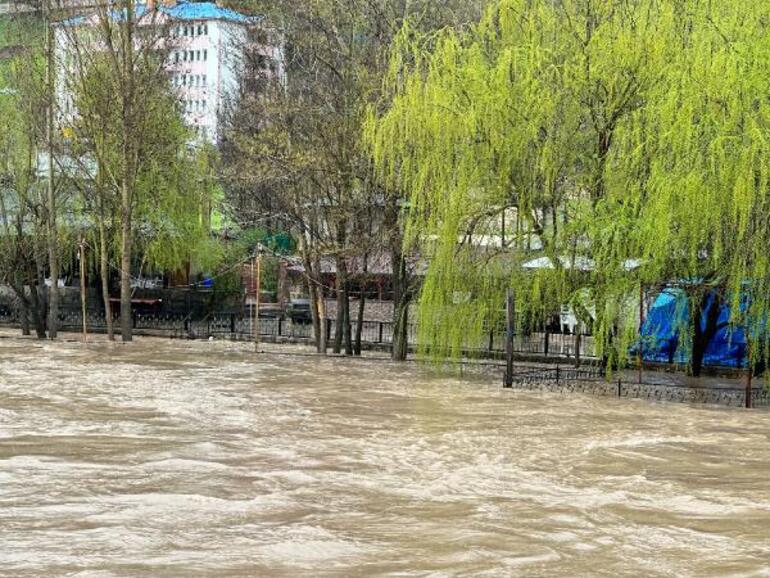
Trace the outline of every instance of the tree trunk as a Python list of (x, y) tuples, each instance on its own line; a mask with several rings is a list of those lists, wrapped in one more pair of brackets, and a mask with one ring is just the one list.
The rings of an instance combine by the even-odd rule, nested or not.
[(125, 0), (125, 30), (122, 35), (121, 65), (123, 82), (121, 118), (123, 131), (122, 137), (121, 212), (121, 273), (120, 296), (121, 328), (122, 340), (126, 342), (131, 341), (133, 336), (130, 283), (132, 239), (132, 214), (136, 164), (135, 153), (138, 143), (134, 142), (136, 135), (134, 129), (135, 118), (134, 85), (134, 42), (133, 38), (134, 26), (134, 0)]
[(345, 317), (346, 283), (347, 283), (345, 266), (343, 258), (337, 256), (336, 261), (336, 298), (337, 304), (335, 332), (333, 346), (333, 353), (339, 355), (342, 351), (345, 330)]
[(45, 300), (41, 297), (39, 287), (33, 286), (30, 287), (30, 309), (32, 316), (32, 321), (35, 328), (37, 337), (40, 339), (45, 339), (46, 335), (45, 310)]
[(23, 336), (27, 336), (31, 335), (30, 322), (30, 318), (29, 307), (26, 299), (19, 299), (19, 310), (21, 329)]
[(399, 246), (393, 249), (391, 257), (393, 271), (394, 311), (392, 345), (392, 360), (397, 361), (406, 361), (409, 347), (408, 340), (409, 309), (412, 298), (412, 292), (409, 286), (409, 279), (404, 256)]
[(47, 243), (49, 264), (49, 272), (51, 280), (48, 303), (49, 308), (48, 323), (48, 334), (50, 339), (57, 338), (59, 306), (59, 298), (58, 281), (59, 275), (58, 238), (56, 220), (57, 209), (56, 205), (54, 181), (54, 159), (53, 148), (54, 126), (54, 105), (53, 36), (49, 2), (46, 0), (45, 4), (46, 48), (46, 97), (47, 101), (46, 112), (46, 142), (48, 157), (47, 192)]
[(328, 337), (326, 328), (327, 324), (326, 304), (323, 289), (320, 287), (316, 287), (316, 292), (318, 296), (318, 317), (319, 321), (318, 352), (326, 355), (328, 346), (327, 339)]
[(342, 292), (338, 281), (336, 292), (336, 305), (335, 330), (332, 348), (334, 354), (340, 354), (342, 349), (344, 316), (342, 301), (343, 301)]
[[(700, 377), (702, 372), (705, 353), (709, 344), (719, 329), (719, 318), (722, 306), (722, 297), (717, 291), (712, 292), (705, 292), (697, 302), (691, 300), (691, 321), (693, 332), (693, 336), (690, 373), (693, 377)], [(705, 328), (703, 324), (703, 318), (705, 314)], [(697, 303), (697, 307), (692, 306)]]
[(120, 317), (122, 341), (127, 342), (132, 341), (133, 333), (133, 325), (131, 305), (131, 289), (130, 285), (131, 275), (131, 216), (126, 212), (131, 210), (125, 207), (127, 195), (124, 191), (124, 205), (122, 219), (121, 263), (120, 302)]
[(344, 331), (344, 338), (345, 354), (353, 356), (353, 347), (351, 331), (350, 301), (349, 288), (348, 282), (346, 282), (343, 292), (343, 307), (344, 313), (343, 317)]
[(30, 303), (27, 297), (25, 284), (23, 280), (19, 279), (18, 273), (11, 285), (11, 286), (18, 300), (19, 316), (20, 326), (21, 324), (22, 335), (27, 336), (31, 335), (30, 318), (31, 318)]
[(354, 354), (358, 356), (362, 355), (362, 335), (365, 311), (366, 297), (362, 289), (359, 301), (354, 346)]
[(106, 236), (106, 230), (103, 219), (100, 216), (99, 220), (100, 270), (102, 297), (104, 304), (104, 309), (107, 335), (109, 341), (114, 341), (114, 331), (110, 298), (109, 285), (109, 258), (107, 241)]

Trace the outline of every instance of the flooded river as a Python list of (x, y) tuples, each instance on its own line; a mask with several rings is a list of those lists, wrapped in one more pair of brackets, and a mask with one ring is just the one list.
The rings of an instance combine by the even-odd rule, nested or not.
[(0, 339), (0, 575), (5, 576), (614, 576), (770, 576), (770, 413), (589, 397), (503, 391), (495, 381), (442, 376), (415, 365), (400, 367), (383, 362), (335, 360), (275, 353), (255, 355), (244, 345), (145, 339), (129, 345), (54, 343)]

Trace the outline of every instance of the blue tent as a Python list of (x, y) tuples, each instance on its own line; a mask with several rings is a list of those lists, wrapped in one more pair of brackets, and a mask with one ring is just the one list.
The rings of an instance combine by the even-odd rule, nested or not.
[[(690, 361), (689, 311), (688, 300), (683, 290), (678, 288), (666, 288), (655, 300), (642, 327), (641, 335), (643, 346), (643, 357), (645, 361), (684, 364)], [(730, 327), (730, 306), (724, 305), (720, 312), (717, 332), (707, 346), (704, 357), (704, 365), (711, 366), (738, 367), (747, 367), (747, 343), (744, 327)], [(701, 321), (701, 327), (706, 328), (705, 313)], [(633, 349), (632, 354), (638, 354), (638, 343)]]

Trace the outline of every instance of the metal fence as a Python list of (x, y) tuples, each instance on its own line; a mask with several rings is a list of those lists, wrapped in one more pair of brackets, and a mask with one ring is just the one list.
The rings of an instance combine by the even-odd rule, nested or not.
[[(168, 313), (145, 313), (135, 312), (132, 316), (132, 326), (136, 333), (164, 334), (178, 338), (206, 339), (210, 337), (249, 340), (254, 339), (255, 323), (252, 317), (244, 313), (222, 312), (196, 317), (186, 312)], [(514, 352), (521, 356), (567, 359), (574, 359), (577, 341), (574, 335), (545, 332), (534, 332), (526, 335), (520, 334), (514, 335)], [(260, 317), (258, 324), (260, 338), (264, 340), (293, 340), (300, 341), (313, 339), (313, 326), (307, 322), (295, 322), (284, 316)], [(480, 339), (466, 339), (461, 348), (472, 355), (499, 357), (505, 352), (505, 330), (488, 330)], [(361, 341), (363, 345), (389, 347), (393, 342), (393, 322), (365, 320), (361, 328)], [(62, 310), (59, 316), (60, 329), (66, 331), (80, 331), (82, 327), (82, 314), (80, 310)], [(103, 311), (89, 310), (87, 314), (88, 330), (92, 332), (105, 332), (107, 323)], [(582, 335), (579, 341), (581, 358), (590, 361), (594, 356), (593, 337)], [(0, 308), (0, 323), (7, 325), (19, 325), (18, 315), (13, 308)], [(415, 349), (419, 344), (416, 324), (409, 324), (407, 338), (409, 346)], [(337, 326), (335, 319), (325, 319), (324, 327), (329, 341), (336, 334)], [(120, 328), (116, 310), (114, 322), (116, 331)], [(351, 323), (351, 334), (355, 335), (356, 323)]]
[(622, 398), (635, 398), (659, 401), (712, 404), (736, 407), (770, 407), (770, 389), (759, 386), (748, 387), (738, 380), (721, 384), (695, 384), (677, 383), (670, 380), (648, 378), (641, 381), (628, 379), (621, 376), (609, 379), (601, 366), (597, 364), (578, 368), (557, 366), (553, 367), (516, 366), (513, 375), (513, 388), (557, 392), (574, 392)]

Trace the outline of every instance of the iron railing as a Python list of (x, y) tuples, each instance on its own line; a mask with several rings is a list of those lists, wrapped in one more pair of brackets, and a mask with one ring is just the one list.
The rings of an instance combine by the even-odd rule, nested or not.
[[(210, 337), (249, 340), (255, 337), (255, 320), (246, 313), (216, 312), (197, 318), (185, 311), (170, 313), (150, 313), (134, 312), (132, 316), (132, 326), (136, 333), (159, 333), (178, 338), (206, 339)], [(574, 335), (545, 332), (534, 332), (526, 335), (520, 334), (514, 335), (514, 351), (517, 355), (564, 359), (575, 359), (576, 340)], [(313, 328), (311, 323), (295, 321), (281, 315), (259, 318), (259, 337), (266, 340), (313, 340)], [(462, 345), (462, 349), (470, 354), (493, 357), (501, 357), (505, 350), (505, 330), (487, 330), (480, 340), (466, 340)], [(370, 346), (390, 346), (393, 342), (393, 323), (388, 321), (364, 320), (361, 329), (361, 343)], [(66, 331), (80, 331), (82, 327), (82, 314), (80, 310), (61, 310), (59, 317), (59, 329)], [(105, 312), (89, 310), (87, 314), (88, 331), (101, 332), (106, 330)], [(594, 345), (592, 336), (580, 336), (580, 357), (589, 361), (594, 358)], [(10, 307), (0, 308), (0, 323), (8, 325), (19, 325), (19, 319), (16, 311)], [(415, 348), (419, 345), (416, 324), (409, 324), (407, 342), (410, 347)], [(336, 334), (337, 326), (336, 319), (325, 319), (324, 328), (329, 341)], [(118, 311), (115, 311), (114, 328), (119, 331)], [(351, 334), (355, 336), (357, 325), (354, 321), (351, 325)]]

